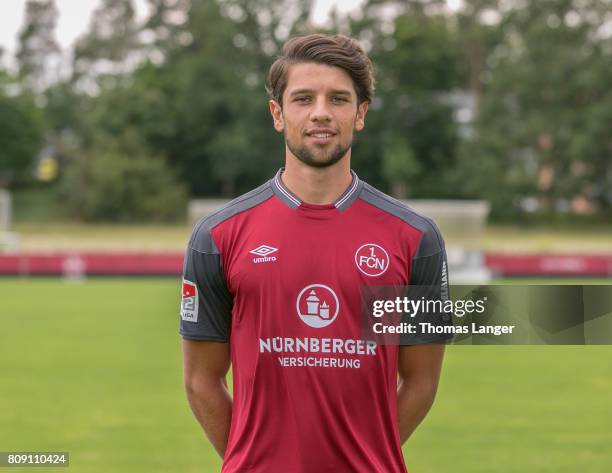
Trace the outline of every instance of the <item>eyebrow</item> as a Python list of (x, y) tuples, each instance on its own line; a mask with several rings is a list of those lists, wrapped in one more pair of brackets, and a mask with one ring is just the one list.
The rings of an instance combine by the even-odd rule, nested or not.
[[(290, 93), (290, 96), (293, 96), (306, 93), (311, 93), (315, 92), (311, 89), (302, 88), (304, 89), (299, 89), (294, 91)], [(351, 92), (345, 89), (339, 89), (337, 90), (333, 90), (332, 89), (331, 94), (338, 95), (346, 95), (350, 96)]]

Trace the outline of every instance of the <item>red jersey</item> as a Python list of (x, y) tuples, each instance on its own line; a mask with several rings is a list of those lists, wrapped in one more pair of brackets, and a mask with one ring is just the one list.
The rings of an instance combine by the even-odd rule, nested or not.
[(447, 294), (444, 244), (434, 223), (360, 180), (354, 173), (351, 185), (333, 205), (307, 205), (287, 189), (280, 180), (281, 170), (273, 179), (202, 220), (194, 229), (185, 258), (180, 334), (189, 340), (230, 342), (233, 383), (233, 410), (228, 443), (222, 473), (397, 473), (406, 472), (397, 427), (397, 392), (398, 346), (382, 345), (361, 339), (360, 292), (363, 285), (419, 285), (437, 287)]

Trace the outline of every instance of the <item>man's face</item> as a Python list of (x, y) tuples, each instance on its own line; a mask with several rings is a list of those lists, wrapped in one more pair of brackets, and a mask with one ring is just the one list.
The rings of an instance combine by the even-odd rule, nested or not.
[(367, 109), (367, 102), (359, 104), (352, 80), (345, 71), (337, 67), (311, 63), (301, 63), (289, 66), (287, 86), (283, 95), (283, 107), (271, 99), (270, 108), (274, 121), (274, 126), (277, 131), (284, 133), (287, 149), (298, 159), (311, 167), (326, 167), (334, 164), (344, 157), (351, 148), (354, 132), (364, 129), (364, 120)]

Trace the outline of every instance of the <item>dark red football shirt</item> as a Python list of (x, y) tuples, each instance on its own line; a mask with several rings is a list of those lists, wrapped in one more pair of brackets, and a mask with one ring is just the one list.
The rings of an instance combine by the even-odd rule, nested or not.
[(194, 229), (185, 258), (180, 333), (185, 339), (230, 342), (234, 386), (232, 421), (222, 473), (397, 473), (406, 472), (397, 427), (397, 390), (398, 346), (382, 345), (360, 339), (360, 289), (365, 285), (417, 285), (437, 287), (447, 295), (445, 251), (442, 239), (434, 223), (353, 176), (349, 189), (332, 205), (311, 205), (302, 202), (281, 183), (281, 169), (273, 179), (202, 220)]

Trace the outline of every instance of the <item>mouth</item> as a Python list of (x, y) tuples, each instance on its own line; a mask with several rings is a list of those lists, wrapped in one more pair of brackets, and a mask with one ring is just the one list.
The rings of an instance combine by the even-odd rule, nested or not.
[(333, 130), (325, 129), (315, 129), (306, 132), (306, 136), (310, 138), (314, 141), (318, 143), (325, 143), (331, 140), (336, 134)]

